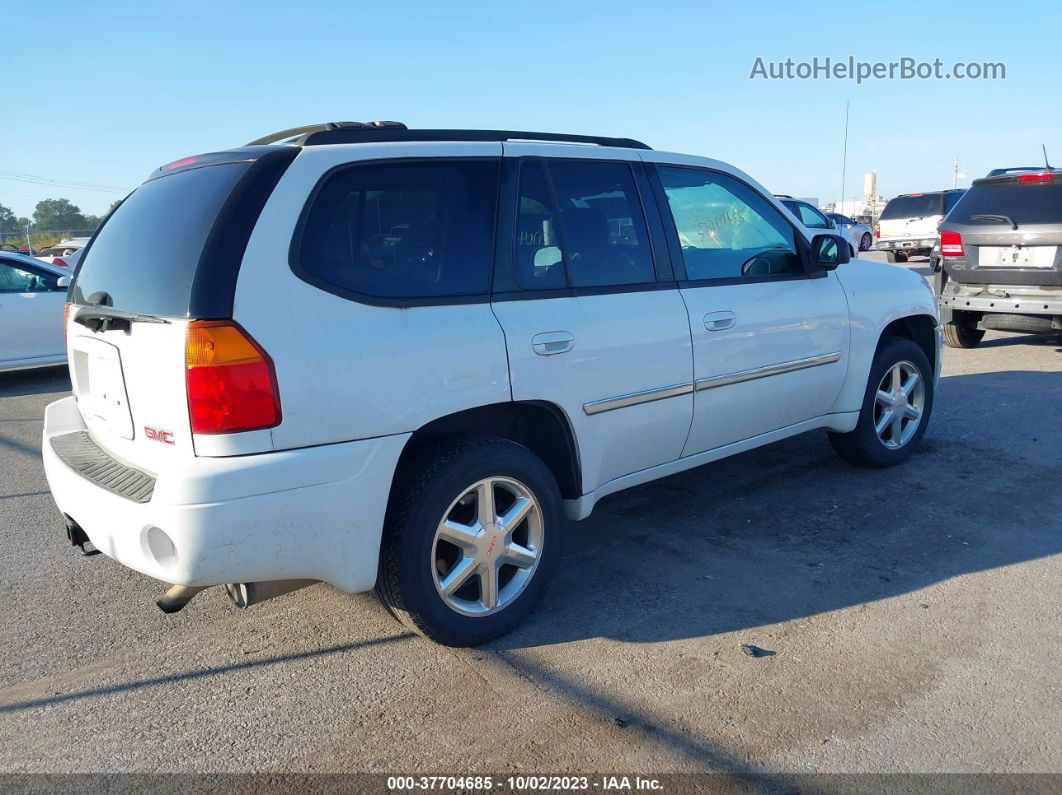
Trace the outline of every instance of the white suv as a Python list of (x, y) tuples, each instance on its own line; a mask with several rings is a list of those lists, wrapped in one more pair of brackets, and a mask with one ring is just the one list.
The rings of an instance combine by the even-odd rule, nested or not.
[(83, 256), (71, 289), (67, 339), (74, 395), (46, 408), (43, 451), (48, 481), (74, 544), (86, 543), (139, 572), (175, 585), (159, 606), (174, 611), (204, 587), (223, 584), (241, 607), (315, 580), (351, 593), (376, 588), (390, 609), (410, 627), (448, 645), (476, 645), (514, 628), (541, 598), (559, 562), (566, 519), (583, 519), (605, 495), (810, 430), (825, 428), (838, 452), (858, 465), (887, 466), (906, 460), (927, 429), (939, 364), (940, 335), (932, 292), (916, 273), (848, 257), (848, 243), (832, 232), (811, 237), (761, 185), (717, 160), (654, 151), (637, 141), (522, 132), (411, 130), (397, 124), (335, 123), (288, 131), (230, 151), (184, 158), (159, 169), (109, 216)]

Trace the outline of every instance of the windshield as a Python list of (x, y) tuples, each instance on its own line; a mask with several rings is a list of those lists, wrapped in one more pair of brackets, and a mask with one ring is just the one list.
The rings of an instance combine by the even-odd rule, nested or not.
[(976, 224), (1007, 223), (1001, 220), (973, 219), (973, 215), (1005, 215), (1019, 225), (1028, 224), (1062, 224), (1062, 184), (1024, 184), (1004, 182), (1000, 184), (975, 185), (969, 189), (949, 215), (947, 220), (963, 224)]
[(936, 215), (943, 215), (943, 193), (929, 193), (925, 194), (896, 197), (890, 201), (880, 216), (880, 220), (887, 220), (901, 218), (918, 218)]
[(143, 314), (180, 317), (189, 315), (191, 289), (204, 246), (222, 207), (234, 187), (250, 166), (246, 161), (215, 165), (183, 171), (148, 181), (130, 195), (106, 221), (80, 262), (72, 292), (72, 301), (77, 304), (100, 303), (105, 292), (114, 308)]

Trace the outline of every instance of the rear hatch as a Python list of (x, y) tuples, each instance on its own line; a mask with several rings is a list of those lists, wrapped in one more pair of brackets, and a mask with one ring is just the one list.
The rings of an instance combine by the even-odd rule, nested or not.
[(1048, 171), (1036, 174), (1005, 175), (976, 180), (941, 226), (942, 258), (949, 277), (959, 282), (970, 283), (1062, 287), (1062, 171)]
[(231, 319), (233, 294), (244, 247), (264, 202), (296, 151), (286, 147), (255, 147), (182, 160), (158, 170), (110, 214), (80, 259), (69, 293), (68, 350), (72, 384), (80, 412), (95, 443), (126, 463), (158, 473), (174, 460), (195, 455), (186, 388), (186, 332), (191, 319)]
[(936, 238), (938, 225), (945, 214), (945, 194), (938, 192), (898, 196), (889, 202), (879, 218), (879, 240), (884, 241), (913, 241), (932, 240)]

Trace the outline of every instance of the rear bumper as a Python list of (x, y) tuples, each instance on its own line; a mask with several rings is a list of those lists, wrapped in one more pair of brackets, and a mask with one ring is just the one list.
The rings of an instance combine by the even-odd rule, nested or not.
[(884, 251), (893, 251), (897, 250), (912, 251), (927, 251), (932, 249), (936, 242), (935, 238), (904, 238), (900, 239), (879, 239), (875, 240), (874, 249)]
[(192, 458), (180, 468), (159, 473), (149, 502), (137, 502), (100, 486), (61, 461), (51, 445), (52, 437), (86, 430), (73, 396), (47, 406), (42, 447), (46, 476), (58, 508), (81, 526), (97, 549), (126, 566), (167, 583), (195, 586), (288, 579), (320, 579), (348, 592), (371, 589), (375, 583), (383, 521), (393, 473), (408, 434), (294, 450), (224, 458)]
[(1062, 287), (1046, 288), (1024, 285), (968, 284), (949, 279), (945, 285), (940, 298), (941, 307), (952, 312), (961, 311), (1032, 315), (1057, 316), (1062, 315)]

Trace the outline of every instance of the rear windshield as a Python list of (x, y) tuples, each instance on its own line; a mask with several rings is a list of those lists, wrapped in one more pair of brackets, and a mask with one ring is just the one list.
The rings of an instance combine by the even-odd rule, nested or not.
[(981, 214), (1004, 214), (1020, 226), (1024, 224), (1062, 224), (1062, 183), (1050, 184), (1029, 184), (1003, 183), (994, 185), (975, 185), (967, 191), (962, 199), (948, 216), (949, 221), (964, 224), (985, 224), (993, 222), (981, 219), (972, 219), (971, 216)]
[(104, 291), (111, 298), (105, 303), (118, 309), (144, 314), (181, 317), (189, 315), (192, 284), (204, 245), (222, 206), (234, 187), (251, 165), (247, 162), (214, 165), (176, 173), (148, 181), (131, 194), (107, 220), (81, 261), (72, 292), (72, 301), (77, 304), (100, 303)]
[(928, 194), (896, 197), (890, 201), (880, 216), (880, 220), (886, 220), (902, 218), (918, 218), (936, 215), (943, 215), (943, 193), (930, 193)]

